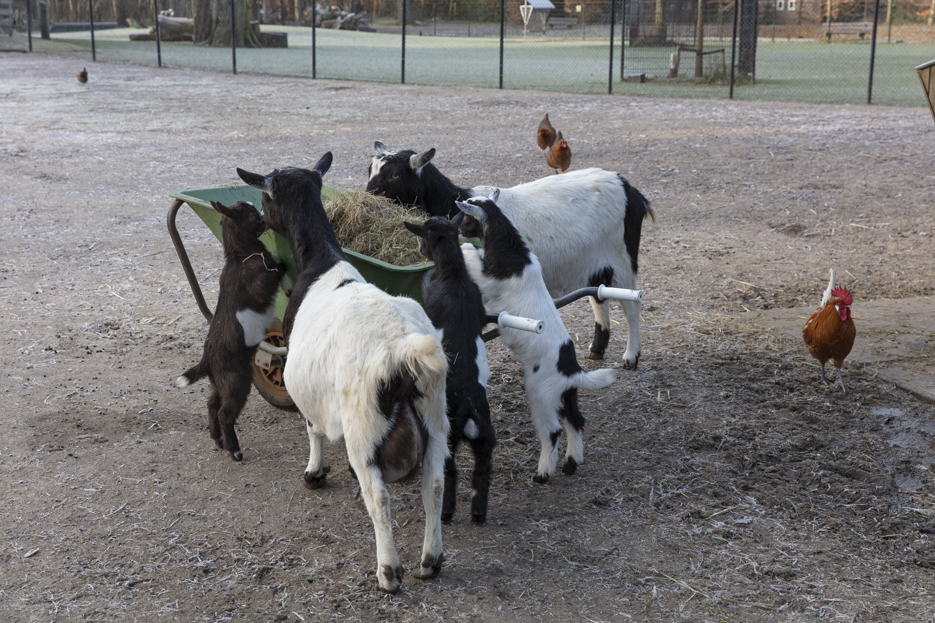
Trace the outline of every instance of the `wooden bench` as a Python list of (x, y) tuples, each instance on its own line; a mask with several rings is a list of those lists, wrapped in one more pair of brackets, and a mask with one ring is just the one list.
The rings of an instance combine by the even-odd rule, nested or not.
[(551, 29), (562, 28), (570, 29), (577, 25), (579, 19), (575, 18), (555, 17), (549, 17), (546, 23), (546, 27)]
[(836, 34), (857, 34), (862, 39), (868, 34), (872, 32), (873, 26), (873, 22), (833, 22), (822, 26), (819, 31), (819, 35), (824, 35), (826, 39), (830, 39), (831, 35)]

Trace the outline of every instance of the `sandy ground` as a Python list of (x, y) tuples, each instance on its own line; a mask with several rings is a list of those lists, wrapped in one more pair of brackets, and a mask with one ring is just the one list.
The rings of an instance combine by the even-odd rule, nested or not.
[[(5, 370), (0, 406), (0, 621), (300, 621), (319, 620), (638, 621), (932, 621), (935, 603), (935, 410), (854, 364), (845, 366), (848, 394), (824, 386), (801, 341), (759, 328), (740, 315), (747, 310), (817, 305), (831, 266), (854, 291), (859, 333), (860, 302), (933, 294), (935, 129), (927, 109), (644, 99), (298, 80), (94, 63), (86, 87), (74, 80), (82, 64), (55, 56), (7, 54), (0, 58), (0, 229), (0, 352)], [(376, 593), (373, 531), (338, 445), (325, 449), (335, 468), (328, 488), (310, 493), (302, 484), (308, 439), (296, 414), (275, 409), (254, 394), (239, 422), (243, 464), (214, 449), (205, 429), (205, 383), (180, 391), (172, 381), (199, 358), (206, 330), (165, 229), (168, 190), (236, 182), (234, 167), (266, 172), (282, 165), (312, 165), (326, 149), (335, 153), (329, 184), (361, 188), (374, 139), (396, 148), (437, 148), (436, 164), (460, 184), (515, 184), (549, 174), (534, 144), (535, 126), (545, 111), (572, 144), (574, 168), (597, 165), (620, 172), (652, 200), (661, 220), (644, 228), (640, 265), (644, 291), (642, 359), (607, 389), (584, 397), (586, 462), (573, 477), (558, 476), (546, 487), (531, 483), (538, 450), (522, 393), (520, 370), (498, 342), (492, 343), (490, 397), (499, 441), (488, 524), (469, 524), (466, 480), (454, 523), (443, 528), (447, 560), (439, 579), (422, 583), (407, 573), (396, 597)], [(392, 486), (396, 544), (409, 570), (418, 562), (424, 518), (417, 484)], [(222, 248), (196, 217), (186, 212), (178, 219), (209, 300), (214, 301)], [(583, 362), (593, 323), (586, 302), (562, 310)], [(616, 365), (625, 348), (624, 325), (616, 325), (605, 365)]]

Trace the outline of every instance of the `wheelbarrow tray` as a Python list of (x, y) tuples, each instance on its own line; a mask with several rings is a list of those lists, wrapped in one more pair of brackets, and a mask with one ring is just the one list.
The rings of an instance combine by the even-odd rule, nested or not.
[[(343, 248), (348, 261), (358, 269), (366, 281), (393, 295), (407, 296), (424, 305), (421, 288), (424, 274), (435, 266), (431, 261), (405, 266), (398, 266)], [(169, 192), (168, 196), (188, 205), (209, 228), (216, 237), (221, 240), (221, 215), (210, 205), (214, 201), (230, 205), (238, 201), (249, 201), (259, 208), (262, 204), (262, 191), (247, 185), (233, 184), (225, 186), (193, 188)], [(260, 237), (269, 250), (277, 255), (285, 263), (289, 275), (295, 280), (296, 274), (295, 262), (289, 245), (285, 238), (270, 230)], [(276, 315), (282, 319), (288, 299), (281, 290), (276, 299)], [(322, 200), (326, 201), (340, 194), (342, 190), (324, 185), (322, 189)], [(174, 227), (174, 216), (170, 209), (170, 233)], [(180, 259), (185, 263), (180, 251)], [(177, 205), (172, 206), (177, 212)]]

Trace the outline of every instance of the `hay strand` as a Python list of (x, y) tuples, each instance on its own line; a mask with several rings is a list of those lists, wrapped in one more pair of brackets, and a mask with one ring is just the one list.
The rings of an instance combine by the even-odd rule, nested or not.
[(326, 201), (324, 207), (339, 242), (345, 248), (397, 266), (406, 266), (427, 261), (419, 251), (419, 238), (403, 227), (403, 221), (408, 221), (421, 224), (427, 216), (420, 210), (401, 206), (386, 198), (372, 195), (362, 191), (345, 191), (333, 199)]

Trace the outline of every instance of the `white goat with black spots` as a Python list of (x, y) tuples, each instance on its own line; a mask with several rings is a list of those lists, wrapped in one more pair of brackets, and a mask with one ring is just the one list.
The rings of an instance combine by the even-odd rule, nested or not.
[(510, 314), (541, 319), (544, 332), (538, 334), (501, 327), (501, 338), (523, 367), (525, 391), (530, 412), (541, 446), (540, 457), (534, 481), (545, 483), (555, 471), (558, 455), (558, 443), (563, 427), (567, 434), (566, 457), (562, 472), (571, 476), (583, 462), (583, 429), (585, 420), (578, 407), (578, 389), (597, 389), (609, 386), (614, 381), (615, 373), (608, 368), (586, 373), (578, 364), (573, 343), (543, 281), (539, 262), (510, 221), (497, 206), (499, 191), (494, 191), (490, 198), (473, 198), (456, 205), (480, 224), (483, 249), (467, 242), (461, 247), (470, 277), (479, 285), (486, 308), (496, 310), (510, 310)]
[[(513, 224), (541, 264), (543, 278), (551, 296), (557, 298), (581, 287), (602, 285), (635, 290), (642, 222), (648, 217), (655, 221), (656, 213), (642, 194), (617, 173), (596, 168), (591, 168), (548, 177), (502, 190), (497, 205)], [(461, 188), (446, 177), (430, 162), (435, 155), (435, 148), (419, 153), (409, 150), (391, 151), (378, 141), (375, 145), (377, 152), (370, 165), (367, 191), (390, 198), (405, 205), (418, 205), (434, 216), (455, 214), (455, 201), (491, 193), (493, 187)], [(595, 317), (595, 331), (588, 355), (590, 359), (602, 360), (610, 338), (610, 307), (608, 299), (601, 302), (592, 297), (590, 301)], [(639, 326), (640, 304), (634, 301), (621, 301), (628, 327), (628, 341), (622, 364), (628, 369), (637, 367), (641, 349)], [(480, 228), (473, 219), (467, 218), (461, 232), (467, 236), (479, 236)]]
[(423, 310), (413, 299), (391, 296), (365, 281), (345, 257), (324, 212), (320, 198), (322, 178), (333, 160), (330, 151), (310, 170), (288, 167), (264, 176), (237, 169), (242, 180), (263, 191), (263, 213), (271, 229), (288, 239), (297, 266), (297, 280), (283, 321), (288, 350), (284, 373), (285, 386), (306, 420), (311, 450), (304, 478), (309, 489), (323, 486), (329, 469), (323, 458), (323, 440), (345, 440), (349, 463), (355, 473), (376, 534), (378, 584), (382, 592), (395, 593), (400, 589), (403, 571), (393, 541), (389, 494), (384, 484), (413, 476), (422, 462), (422, 494), (425, 513), (425, 531), (421, 565), (413, 574), (422, 580), (438, 576), (443, 559), (440, 519), (449, 426), (446, 414), (445, 390), (446, 360), (438, 334)]

